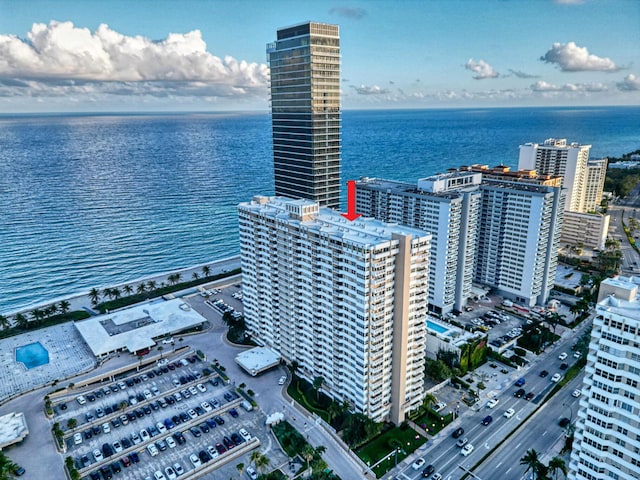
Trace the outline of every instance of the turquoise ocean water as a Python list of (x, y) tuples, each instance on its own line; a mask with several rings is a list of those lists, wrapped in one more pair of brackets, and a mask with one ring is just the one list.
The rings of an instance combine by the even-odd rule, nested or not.
[[(273, 194), (269, 115), (263, 114), (177, 114), (173, 115), (60, 115), (0, 116), (0, 313), (4, 314), (60, 297), (238, 254), (236, 205), (256, 194)], [(597, 107), (589, 108), (546, 108), (364, 111), (343, 111), (342, 148), (342, 181), (367, 175), (410, 181), (460, 165), (476, 163), (517, 167), (518, 145), (554, 137), (592, 145), (591, 158), (621, 154), (640, 148), (640, 107)]]

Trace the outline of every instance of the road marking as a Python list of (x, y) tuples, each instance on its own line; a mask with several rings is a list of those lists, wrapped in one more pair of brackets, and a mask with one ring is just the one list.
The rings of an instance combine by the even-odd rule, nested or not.
[(543, 436), (545, 436), (548, 432), (545, 430), (542, 435)]
[(521, 442), (517, 444), (515, 448), (516, 449), (520, 447), (522, 443), (523, 442)]
[(488, 443), (485, 443), (484, 445), (486, 449), (490, 449), (490, 447)]

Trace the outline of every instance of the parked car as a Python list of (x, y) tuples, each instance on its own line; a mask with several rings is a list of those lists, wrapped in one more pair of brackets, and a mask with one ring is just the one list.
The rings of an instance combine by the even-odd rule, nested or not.
[(567, 357), (568, 356), (567, 353), (563, 352), (557, 357), (561, 360), (565, 360)]
[(552, 376), (551, 381), (558, 383), (557, 382), (562, 378), (561, 374), (557, 373)]
[(572, 396), (576, 398), (580, 396), (581, 395), (581, 391), (577, 389), (572, 392)]

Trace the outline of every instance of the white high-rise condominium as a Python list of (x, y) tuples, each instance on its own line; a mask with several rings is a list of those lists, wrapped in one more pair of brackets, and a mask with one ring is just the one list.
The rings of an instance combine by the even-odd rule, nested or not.
[(564, 203), (564, 194), (561, 188), (561, 177), (535, 175), (533, 171), (513, 172), (507, 167), (489, 168), (485, 166), (475, 165), (419, 180), (416, 185), (377, 179), (362, 179), (357, 184), (357, 206), (360, 213), (390, 222), (396, 222), (425, 230), (433, 234), (431, 261), (429, 303), (433, 313), (445, 313), (454, 308), (460, 311), (472, 292), (472, 281), (495, 288), (507, 298), (529, 306), (546, 303), (554, 282)]
[(637, 295), (639, 286), (637, 277), (632, 279), (620, 277), (601, 281), (600, 300), (596, 307), (596, 315), (594, 319), (577, 419), (568, 477), (571, 480), (597, 480), (604, 479), (631, 480), (640, 478), (640, 299)]
[(584, 207), (584, 211), (587, 212), (597, 211), (601, 203), (605, 180), (608, 162), (608, 159), (604, 158), (602, 159), (590, 159), (587, 164), (587, 179), (585, 191)]
[(359, 219), (352, 223), (337, 213), (308, 200), (279, 197), (254, 197), (253, 201), (238, 205), (244, 313), (248, 331), (257, 343), (270, 347), (290, 362), (297, 361), (299, 368), (298, 373), (312, 383), (317, 376), (323, 378), (323, 390), (336, 400), (349, 402), (353, 409), (377, 421), (389, 420), (397, 424), (403, 421), (407, 412), (418, 407), (423, 399), (424, 368), (430, 235), (414, 228), (388, 225), (376, 220)]
[(563, 187), (567, 190), (565, 206), (565, 210), (584, 213), (590, 211), (585, 206), (585, 199), (587, 192), (587, 185), (589, 177), (588, 168), (589, 152), (592, 145), (583, 145), (576, 143), (567, 144), (566, 139), (546, 139), (543, 144), (529, 143), (520, 146), (518, 170), (535, 170), (542, 175), (563, 176)]
[(472, 285), (476, 256), (477, 223), (481, 194), (479, 190), (481, 175), (465, 172), (455, 172), (421, 179), (415, 184), (363, 177), (356, 183), (357, 211), (363, 215), (376, 218), (386, 222), (394, 222), (422, 229), (432, 234), (429, 280), (429, 311), (442, 316), (454, 310), (462, 311), (472, 293)]
[(341, 118), (340, 101), (340, 43), (339, 26), (313, 22), (307, 22), (278, 30), (276, 41), (267, 45), (267, 55), (270, 68), (271, 104), (275, 191), (276, 195), (311, 199), (323, 206), (339, 209), (340, 189), (341, 138), (340, 129)]

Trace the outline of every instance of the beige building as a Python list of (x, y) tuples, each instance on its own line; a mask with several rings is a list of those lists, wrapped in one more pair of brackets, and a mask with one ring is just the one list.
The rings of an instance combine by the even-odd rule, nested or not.
[(561, 233), (561, 243), (572, 245), (577, 245), (582, 244), (583, 247), (594, 249), (604, 249), (609, 226), (610, 216), (608, 215), (585, 213), (571, 212), (564, 212), (563, 225)]
[(321, 376), (323, 380), (323, 391), (336, 400), (349, 402), (353, 409), (377, 421), (387, 420), (399, 425), (405, 418), (405, 413), (421, 405), (423, 394), (429, 263), (431, 235), (415, 228), (386, 224), (380, 221), (360, 218), (350, 222), (336, 212), (309, 200), (256, 196), (252, 201), (238, 205), (244, 314), (248, 331), (256, 343), (268, 347), (289, 362), (295, 361), (299, 364), (298, 374), (310, 382)]
[(602, 159), (589, 160), (587, 166), (587, 179), (585, 191), (584, 206), (584, 212), (594, 212), (598, 211), (602, 198), (608, 162), (608, 159), (604, 158)]

